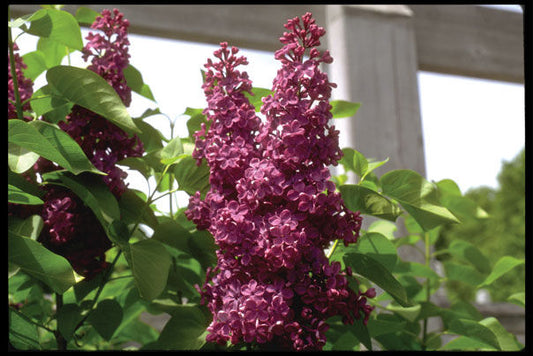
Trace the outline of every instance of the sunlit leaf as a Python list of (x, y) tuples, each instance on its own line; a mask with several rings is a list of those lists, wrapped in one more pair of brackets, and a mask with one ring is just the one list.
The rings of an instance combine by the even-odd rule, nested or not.
[(57, 66), (48, 70), (46, 76), (49, 84), (55, 92), (60, 94), (69, 101), (85, 108), (109, 120), (124, 130), (131, 133), (136, 133), (140, 132), (130, 116), (126, 108), (115, 90), (99, 75), (89, 70), (70, 66)]
[(10, 142), (8, 142), (8, 165), (11, 170), (16, 173), (23, 173), (32, 167), (36, 163), (40, 156), (36, 153), (27, 149)]
[(75, 280), (72, 268), (68, 261), (63, 257), (52, 252), (37, 242), (29, 238), (22, 237), (8, 230), (8, 261), (20, 267), (22, 271), (40, 280), (46, 284), (57, 293), (62, 294), (70, 287), (75, 284)]
[(28, 33), (38, 36), (52, 39), (74, 49), (81, 50), (83, 46), (83, 43), (80, 28), (75, 18), (69, 12), (53, 9), (42, 9), (37, 11), (35, 15), (31, 19), (31, 24)]
[(370, 189), (359, 185), (346, 184), (338, 187), (346, 206), (353, 211), (359, 211), (363, 214), (371, 215), (394, 222), (401, 213), (401, 209), (384, 196)]
[(521, 265), (525, 263), (525, 260), (512, 257), (513, 256), (503, 256), (496, 262), (493, 268), (491, 273), (487, 276), (485, 280), (479, 283), (478, 288), (492, 284), (496, 280), (502, 276), (516, 267)]
[(344, 255), (345, 265), (350, 266), (354, 272), (368, 279), (380, 287), (388, 293), (401, 305), (405, 307), (411, 306), (411, 304), (407, 297), (405, 289), (387, 269), (381, 264), (369, 256), (357, 253), (348, 253)]
[(426, 231), (445, 223), (455, 223), (459, 222), (455, 216), (447, 209), (439, 203), (437, 189), (435, 185), (429, 182), (416, 172), (411, 170), (394, 170), (383, 175), (380, 180), (383, 191), (383, 194), (397, 200), (402, 206), (420, 225)]
[(334, 119), (347, 117), (351, 117), (355, 115), (362, 103), (356, 103), (343, 100), (330, 100), (330, 104), (332, 107), (331, 112), (333, 120)]

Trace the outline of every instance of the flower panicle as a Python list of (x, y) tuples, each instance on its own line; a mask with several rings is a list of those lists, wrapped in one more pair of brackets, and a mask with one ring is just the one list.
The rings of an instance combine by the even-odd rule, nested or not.
[[(204, 126), (196, 134), (194, 157), (199, 161), (205, 159), (210, 169), (210, 189), (202, 200), (199, 191), (191, 197), (186, 215), (197, 227), (211, 232), (217, 245), (217, 266), (209, 273), (203, 286), (199, 288), (202, 300), (212, 312), (214, 318), (208, 328), (207, 341), (222, 344), (244, 342), (270, 347), (277, 344), (281, 349), (306, 350), (321, 349), (326, 343), (327, 318), (340, 314), (345, 324), (360, 319), (366, 324), (372, 308), (365, 301), (374, 295), (373, 289), (362, 293), (349, 288), (350, 271), (341, 271), (340, 262), (330, 262), (323, 251), (332, 241), (339, 239), (346, 245), (357, 242), (362, 219), (359, 213), (347, 210), (330, 177), (328, 165), (337, 163), (342, 156), (338, 143), (338, 131), (328, 123), (331, 117), (329, 101), (331, 90), (335, 86), (319, 68), (320, 63), (332, 61), (327, 51), (321, 53), (316, 49), (325, 30), (315, 24), (312, 14), (308, 13), (301, 17), (289, 20), (281, 40), (284, 45), (274, 56), (283, 64), (272, 84), (274, 94), (264, 98), (261, 112), (266, 120), (260, 121), (244, 94), (252, 88), (246, 72), (238, 71), (238, 66), (247, 64), (245, 57), (237, 57), (238, 49), (225, 43), (214, 53), (215, 61), (208, 59), (204, 90), (208, 105), (204, 112), (211, 124), (208, 131)], [(303, 56), (309, 49), (309, 59)]]

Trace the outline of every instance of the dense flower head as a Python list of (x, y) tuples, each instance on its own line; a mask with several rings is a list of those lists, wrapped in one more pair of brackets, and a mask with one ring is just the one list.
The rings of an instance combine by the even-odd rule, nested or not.
[[(27, 68), (27, 66), (18, 52), (18, 47), (16, 43), (13, 44), (14, 53), (13, 57), (15, 65), (16, 79), (21, 103), (23, 103), (22, 110), (30, 110), (30, 105), (28, 99), (30, 99), (33, 94), (33, 81), (30, 79), (25, 77), (22, 70)], [(12, 74), (9, 49), (8, 51), (8, 119), (16, 119), (17, 115), (15, 103), (14, 80)]]
[(48, 188), (42, 210), (44, 227), (38, 240), (51, 250), (67, 258), (76, 272), (88, 278), (92, 277), (107, 267), (108, 263), (105, 260), (105, 251), (111, 247), (111, 243), (107, 237), (104, 230), (94, 215), (75, 194), (61, 187)]
[(97, 17), (91, 26), (92, 29), (100, 30), (101, 32), (96, 34), (90, 31), (86, 39), (89, 41), (83, 48), (83, 58), (86, 62), (90, 56), (92, 58), (91, 63), (88, 68), (103, 77), (117, 92), (126, 106), (129, 106), (131, 102), (131, 90), (127, 85), (122, 71), (129, 65), (128, 45), (129, 47), (128, 33), (129, 21), (115, 8), (112, 13), (109, 9), (104, 9), (99, 17)]
[(310, 13), (288, 21), (281, 41), (285, 46), (274, 55), (283, 64), (273, 82), (273, 95), (264, 98), (261, 112), (267, 119), (262, 122), (244, 95), (252, 86), (247, 74), (236, 69), (238, 65), (248, 64), (244, 57), (237, 57), (238, 50), (223, 43), (215, 55), (218, 61), (208, 60), (204, 89), (208, 105), (204, 112), (211, 125), (208, 130), (204, 125), (196, 134), (196, 146), (193, 156), (200, 162), (205, 159), (210, 168), (210, 189), (203, 201), (199, 193), (191, 197), (186, 215), (201, 229), (208, 229), (213, 235), (217, 246), (217, 266), (209, 272), (201, 290), (202, 302), (207, 304), (213, 315), (206, 340), (222, 344), (243, 342), (277, 346), (282, 349), (305, 350), (321, 349), (326, 342), (327, 318), (340, 314), (346, 324), (362, 317), (365, 324), (372, 309), (365, 300), (375, 294), (372, 289), (363, 294), (348, 287), (351, 271), (342, 271), (339, 261), (330, 263), (324, 252), (332, 241), (339, 239), (346, 245), (357, 241), (361, 224), (360, 214), (347, 209), (329, 176), (328, 165), (336, 165), (343, 154), (338, 145), (338, 131), (327, 123), (331, 117), (329, 99), (333, 85), (319, 68), (320, 63), (330, 63), (332, 59), (326, 51), (322, 53), (316, 49), (325, 31), (316, 25)]
[[(76, 140), (95, 167), (108, 174), (103, 179), (117, 198), (121, 196), (127, 188), (123, 180), (128, 175), (116, 166), (117, 162), (128, 157), (140, 157), (144, 151), (142, 143), (136, 135), (131, 137), (123, 130), (108, 120), (91, 111), (79, 106), (75, 105), (66, 120), (59, 123), (60, 127)], [(129, 23), (117, 9), (112, 10), (103, 9), (101, 16), (97, 17), (91, 27), (103, 33), (89, 33), (87, 37), (88, 42), (83, 49), (83, 59), (91, 62), (88, 68), (103, 77), (116, 91), (127, 107), (131, 101), (131, 89), (127, 86), (123, 71), (129, 64), (129, 56), (128, 51), (129, 41), (127, 35)]]
[[(44, 227), (39, 239), (46, 247), (65, 257), (79, 274), (91, 278), (108, 266), (104, 254), (112, 245), (91, 209), (87, 206), (74, 194), (60, 187), (50, 186), (47, 191), (41, 213), (44, 223)], [(106, 174), (101, 178), (118, 200), (127, 189), (124, 180), (128, 175), (115, 165), (124, 158), (142, 156), (144, 151), (142, 143), (137, 136), (130, 137), (126, 132), (105, 118), (76, 104), (64, 121), (58, 123), (59, 127), (66, 132), (78, 143), (85, 154), (95, 167)], [(84, 60), (92, 59), (88, 68), (104, 78), (116, 91), (127, 107), (131, 100), (131, 90), (126, 84), (123, 71), (129, 64), (127, 29), (130, 24), (116, 8), (113, 12), (105, 10), (96, 19), (91, 28), (99, 30), (104, 34), (89, 33), (87, 45), (83, 48)], [(35, 165), (34, 170), (40, 174), (59, 169), (57, 165), (41, 157)]]

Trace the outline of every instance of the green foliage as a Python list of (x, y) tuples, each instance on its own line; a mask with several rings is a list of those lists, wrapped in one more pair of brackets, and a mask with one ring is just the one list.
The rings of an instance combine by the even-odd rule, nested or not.
[[(494, 267), (499, 263), (498, 268), (513, 265), (510, 260), (502, 258), (509, 256), (522, 261), (525, 256), (525, 150), (522, 150), (512, 161), (503, 163), (498, 179), (499, 184), (498, 188), (481, 187), (472, 189), (465, 193), (464, 198), (468, 204), (462, 204), (463, 209), (473, 206), (479, 206), (478, 214), (471, 214), (471, 218), (458, 216), (463, 223), (453, 226), (444, 226), (436, 246), (445, 251), (457, 241), (467, 241), (477, 247)], [(506, 302), (511, 294), (525, 291), (525, 266), (518, 262), (511, 273), (504, 274), (482, 288), (489, 290), (492, 301)], [(475, 297), (475, 288), (460, 282), (449, 282), (446, 287), (450, 298), (473, 301)], [(448, 259), (449, 255), (444, 253), (438, 258), (444, 262)]]
[[(350, 266), (361, 279), (361, 289), (379, 286), (383, 293), (368, 301), (378, 309), (371, 315), (367, 328), (370, 336), (382, 349), (391, 350), (520, 350), (523, 346), (494, 318), (482, 318), (473, 305), (463, 300), (448, 308), (438, 307), (430, 302), (431, 295), (443, 284), (457, 283), (469, 286), (473, 291), (491, 286), (499, 280), (511, 275), (513, 270), (524, 264), (524, 259), (504, 255), (494, 264), (478, 244), (466, 240), (468, 235), (450, 241), (447, 246), (437, 245), (442, 231), (457, 227), (468, 222), (479, 222), (487, 219), (486, 206), (481, 207), (466, 196), (462, 195), (456, 184), (449, 179), (432, 184), (415, 172), (407, 170), (395, 170), (385, 173), (382, 177), (372, 176), (372, 183), (368, 184), (368, 161), (361, 153), (351, 149), (344, 149), (345, 155), (341, 162), (345, 170), (355, 173), (359, 180), (358, 184), (341, 184), (339, 188), (347, 207), (360, 210), (363, 215), (369, 215), (381, 219), (370, 225), (367, 231), (362, 231), (358, 244), (352, 247), (334, 246), (334, 251), (330, 252), (331, 260), (343, 261), (343, 266)], [(332, 330), (332, 341), (328, 341), (327, 350), (339, 350), (339, 345), (328, 346), (329, 342), (336, 342), (350, 350), (358, 349), (357, 341), (369, 349), (361, 339)], [(425, 264), (403, 260), (396, 252), (399, 247), (410, 247), (422, 254)], [(515, 289), (505, 291), (509, 302), (524, 306), (524, 294)], [(428, 333), (426, 327), (428, 318), (441, 318), (442, 330), (438, 332)], [(406, 236), (393, 236), (397, 230), (393, 223), (402, 217), (407, 232)], [(444, 274), (440, 275), (431, 268), (431, 261), (437, 257), (443, 260)], [(444, 334), (457, 336), (445, 344), (442, 338)]]
[[(8, 124), (8, 203), (37, 206), (43, 203), (44, 194), (40, 186), (59, 185), (75, 194), (94, 214), (114, 246), (106, 252), (107, 269), (89, 281), (76, 274), (67, 260), (44, 247), (37, 239), (43, 227), (43, 220), (38, 214), (22, 219), (10, 217), (8, 221), (8, 254), (9, 346), (21, 350), (121, 350), (126, 343), (135, 343), (129, 348), (145, 350), (213, 350), (215, 346), (206, 344), (206, 329), (212, 319), (194, 286), (204, 282), (208, 269), (216, 265), (216, 246), (209, 232), (197, 230), (184, 216), (183, 209), (162, 213), (153, 204), (158, 198), (169, 196), (172, 202), (177, 191), (191, 195), (198, 191), (203, 195), (209, 190), (209, 168), (192, 158), (193, 134), (203, 123), (210, 128), (201, 108), (186, 108), (188, 134), (183, 136), (167, 138), (144, 120), (161, 113), (158, 108), (148, 109), (139, 118), (132, 118), (111, 86), (96, 74), (86, 69), (61, 65), (63, 58), (82, 48), (80, 24), (90, 24), (98, 14), (81, 6), (73, 17), (58, 6), (44, 6), (39, 11), (8, 22), (8, 29), (19, 28), (23, 33), (39, 37), (36, 50), (25, 55), (27, 77), (34, 79), (43, 75), (46, 84), (36, 89), (30, 101), (32, 121), (10, 120)], [(515, 162), (506, 165), (500, 176), (501, 189), (497, 191), (479, 189), (463, 195), (453, 181), (429, 182), (415, 171), (394, 169), (378, 177), (375, 171), (389, 160), (373, 161), (352, 148), (345, 148), (341, 166), (358, 176), (358, 184), (346, 183), (346, 174), (334, 178), (348, 208), (377, 219), (361, 235), (357, 244), (346, 247), (336, 242), (328, 251), (329, 259), (351, 268), (358, 280), (350, 278), (353, 287), (363, 292), (376, 287), (378, 294), (367, 301), (376, 308), (365, 326), (360, 319), (352, 325), (344, 325), (338, 317), (330, 318), (325, 350), (517, 350), (523, 347), (494, 317), (483, 318), (467, 298), (450, 298), (453, 304), (448, 308), (433, 304), (430, 297), (445, 283), (450, 290), (455, 282), (473, 292), (485, 287), (514, 304), (525, 306), (523, 282), (524, 251), (524, 168)], [(145, 148), (145, 155), (118, 162), (157, 184), (149, 195), (128, 188), (118, 201), (101, 180), (102, 173), (93, 166), (77, 143), (55, 125), (68, 115), (74, 105), (82, 106), (102, 116), (130, 133), (137, 133)], [(133, 91), (157, 104), (139, 69), (129, 65), (125, 72), (126, 81)], [(57, 164), (61, 169), (42, 175), (38, 181), (27, 181), (26, 176), (36, 175), (31, 168), (40, 156)], [(355, 116), (360, 104), (342, 101), (331, 101), (333, 119)], [(156, 329), (142, 320), (145, 314), (169, 316), (162, 329)], [(253, 88), (249, 98), (258, 111), (264, 96), (273, 94), (269, 89)], [(420, 252), (425, 263), (404, 260), (397, 253), (399, 247)], [(426, 327), (428, 318), (439, 318), (443, 329), (429, 333)], [(437, 273), (430, 263), (437, 258), (443, 261), (444, 274)], [(399, 237), (396, 224), (402, 220), (408, 234)], [(242, 345), (233, 345), (219, 350), (239, 350)], [(454, 335), (454, 339), (445, 343), (442, 335)], [(516, 279), (515, 270), (521, 271), (519, 282), (508, 283)], [(511, 242), (505, 249), (500, 243), (504, 239)]]

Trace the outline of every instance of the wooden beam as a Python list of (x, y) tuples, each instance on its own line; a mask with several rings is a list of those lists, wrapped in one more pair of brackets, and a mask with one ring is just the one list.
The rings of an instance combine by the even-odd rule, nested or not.
[[(414, 15), (414, 25), (419, 69), (429, 71), (521, 83), (524, 81), (523, 22), (522, 14), (471, 5), (409, 5)], [(283, 31), (282, 27), (286, 19), (301, 15), (307, 11), (311, 11), (319, 24), (325, 25), (325, 8), (330, 5), (138, 5), (107, 4), (105, 5), (66, 5), (65, 9), (74, 14), (78, 6), (85, 6), (100, 12), (103, 8), (118, 7), (131, 22), (131, 33), (218, 44), (222, 41), (227, 41), (234, 45), (256, 49), (273, 51), (280, 47), (278, 39)], [(40, 8), (36, 5), (10, 5), (11, 15), (18, 16), (32, 12)], [(381, 5), (384, 9), (389, 5)]]
[(473, 5), (410, 5), (410, 9), (413, 11), (418, 60), (420, 70), (520, 83), (524, 83), (524, 53), (523, 30), (523, 14)]
[[(235, 46), (270, 51), (274, 51), (282, 47), (279, 40), (285, 29), (283, 27), (287, 19), (302, 15), (307, 11), (312, 12), (317, 23), (325, 24), (324, 5), (285, 5), (281, 6), (263, 5), (137, 5), (106, 4), (104, 5), (66, 5), (63, 9), (73, 14), (79, 6), (87, 7), (99, 12), (105, 8), (118, 8), (130, 22), (130, 33), (190, 41), (217, 44), (223, 41)], [(30, 13), (38, 9), (38, 5), (12, 5), (12, 14), (19, 17), (24, 13)]]

